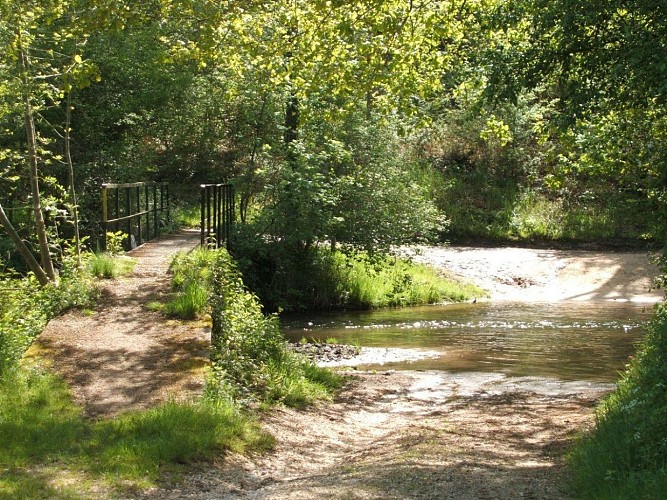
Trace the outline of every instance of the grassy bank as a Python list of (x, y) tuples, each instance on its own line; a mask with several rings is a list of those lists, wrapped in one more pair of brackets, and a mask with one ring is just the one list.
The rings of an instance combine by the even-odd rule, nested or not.
[(477, 287), (444, 278), (431, 268), (389, 255), (370, 255), (362, 251), (352, 252), (331, 251), (328, 247), (312, 247), (305, 249), (294, 249), (278, 242), (265, 242), (259, 237), (245, 236), (232, 242), (231, 252), (237, 260), (239, 268), (247, 285), (260, 299), (268, 311), (287, 311), (360, 310), (385, 307), (421, 305), (442, 302), (458, 302), (484, 296), (485, 292)]
[(262, 431), (252, 418), (226, 402), (206, 400), (196, 403), (167, 403), (146, 411), (128, 413), (115, 418), (92, 421), (85, 419), (80, 408), (73, 404), (66, 384), (51, 374), (21, 368), (4, 375), (0, 382), (0, 498), (88, 498), (92, 496), (122, 496), (153, 484), (166, 473), (176, 473), (189, 463), (214, 457), (225, 450), (241, 451), (267, 449), (273, 445), (273, 438)]
[(661, 304), (657, 308), (644, 341), (636, 357), (632, 360), (614, 392), (606, 398), (598, 409), (595, 429), (581, 439), (572, 452), (570, 462), (575, 478), (574, 488), (583, 498), (598, 499), (662, 499), (667, 489), (667, 305)]

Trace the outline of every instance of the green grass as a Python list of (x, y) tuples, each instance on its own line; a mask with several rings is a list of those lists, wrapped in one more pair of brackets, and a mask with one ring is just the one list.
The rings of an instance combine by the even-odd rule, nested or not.
[(170, 268), (172, 275), (172, 297), (164, 306), (163, 310), (170, 316), (187, 320), (196, 318), (207, 312), (211, 283), (211, 272), (215, 253), (205, 248), (197, 248), (189, 252), (180, 252), (174, 256)]
[(204, 313), (207, 307), (209, 292), (205, 284), (198, 282), (190, 282), (181, 290), (175, 293), (173, 298), (165, 305), (164, 310), (170, 316), (182, 319), (189, 320), (195, 319)]
[(373, 308), (420, 305), (444, 302), (459, 302), (486, 295), (484, 291), (473, 285), (464, 284), (447, 279), (437, 274), (436, 269), (399, 258), (388, 257), (373, 261), (362, 254), (352, 257), (337, 253), (331, 257), (332, 273), (338, 277), (339, 293), (347, 307), (364, 309)]
[(242, 404), (256, 402), (265, 405), (280, 403), (290, 406), (302, 407), (319, 400), (330, 398), (333, 391), (342, 385), (344, 379), (331, 371), (314, 366), (309, 360), (288, 350), (280, 329), (276, 316), (264, 316), (258, 298), (246, 289), (235, 263), (225, 249), (215, 251), (216, 259), (212, 284), (212, 354), (213, 376), (208, 390), (219, 398), (233, 400)]
[(96, 277), (101, 278), (111, 279), (126, 275), (132, 272), (136, 261), (128, 256), (118, 255), (113, 255), (106, 253), (96, 253), (89, 256), (87, 260), (87, 264), (90, 274)]
[(590, 499), (662, 499), (667, 488), (667, 305), (661, 304), (657, 309), (642, 346), (621, 379), (615, 392), (606, 398), (598, 409), (595, 429), (581, 438), (572, 451), (570, 458), (574, 479), (573, 487), (580, 497)]
[(191, 462), (209, 459), (225, 451), (265, 450), (273, 446), (273, 438), (262, 431), (256, 423), (234, 407), (221, 401), (215, 402), (179, 403), (169, 402), (150, 410), (133, 412), (110, 419), (90, 421), (83, 418), (80, 408), (73, 404), (65, 384), (53, 375), (22, 369), (5, 375), (0, 382), (0, 498), (78, 498), (70, 491), (54, 487), (62, 474), (74, 474), (80, 479), (75, 492), (83, 498), (90, 498), (83, 490), (99, 485), (119, 491), (147, 487), (154, 484), (164, 473), (178, 473)]

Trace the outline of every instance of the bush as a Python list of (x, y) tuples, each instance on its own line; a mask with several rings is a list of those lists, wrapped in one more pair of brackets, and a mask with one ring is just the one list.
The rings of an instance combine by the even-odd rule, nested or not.
[(49, 320), (71, 307), (82, 307), (90, 304), (94, 296), (94, 288), (88, 275), (67, 265), (61, 271), (60, 282), (42, 287), (32, 278), (8, 278), (0, 279), (0, 288), (2, 295), (0, 306), (0, 374), (14, 367), (34, 340), (41, 332)]
[(209, 396), (219, 399), (228, 399), (242, 403), (259, 402), (273, 403), (278, 401), (293, 405), (303, 405), (329, 395), (331, 390), (340, 384), (340, 377), (328, 374), (327, 370), (315, 367), (308, 360), (288, 351), (285, 341), (280, 331), (276, 315), (264, 316), (258, 299), (246, 289), (239, 272), (227, 251), (222, 249), (215, 252), (216, 256), (214, 267), (212, 305), (212, 367), (213, 377), (208, 389)]
[(617, 390), (605, 399), (597, 411), (597, 424), (593, 432), (583, 437), (573, 450), (570, 461), (575, 475), (575, 488), (584, 498), (661, 498), (667, 488), (667, 304), (662, 304), (657, 307), (646, 336), (637, 356), (631, 362), (618, 385)]

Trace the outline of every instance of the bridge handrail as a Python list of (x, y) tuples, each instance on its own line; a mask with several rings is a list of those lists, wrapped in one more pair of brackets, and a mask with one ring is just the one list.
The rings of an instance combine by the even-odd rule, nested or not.
[[(112, 223), (115, 227), (115, 231), (119, 231), (121, 222), (126, 223), (124, 228), (129, 236), (128, 241), (128, 247), (132, 248), (133, 244), (132, 237), (136, 238), (135, 243), (139, 245), (146, 241), (159, 237), (159, 232), (162, 215), (166, 213), (166, 219), (169, 223), (170, 214), (169, 186), (167, 182), (136, 182), (132, 183), (102, 183), (102, 221), (104, 228), (104, 245), (106, 249), (106, 236)], [(109, 191), (115, 191), (115, 204), (111, 207), (112, 217), (110, 218)], [(124, 204), (121, 206), (121, 198), (124, 198)], [(151, 221), (153, 228), (151, 233)]]

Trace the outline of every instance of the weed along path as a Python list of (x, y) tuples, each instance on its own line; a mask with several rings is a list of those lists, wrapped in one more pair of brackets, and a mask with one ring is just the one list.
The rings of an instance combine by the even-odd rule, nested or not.
[[(158, 486), (136, 494), (136, 498), (159, 499), (327, 499), (349, 498), (370, 499), (549, 499), (568, 498), (565, 452), (575, 435), (593, 424), (593, 407), (614, 385), (494, 373), (403, 370), (369, 371), (349, 369), (350, 380), (333, 401), (303, 410), (278, 407), (260, 415), (261, 423), (278, 440), (274, 451), (260, 455), (228, 454), (211, 463), (193, 464), (186, 473), (167, 478)], [(171, 397), (189, 399), (202, 393), (204, 368), (208, 365), (209, 331), (201, 324), (170, 321), (146, 306), (169, 292), (168, 264), (174, 252), (196, 246), (198, 233), (185, 233), (144, 245), (132, 254), (138, 259), (133, 275), (104, 284), (104, 298), (92, 315), (74, 311), (50, 323), (30, 353), (49, 359), (70, 383), (75, 397), (92, 417), (111, 416), (122, 411), (148, 407)], [(594, 300), (656, 302), (662, 295), (647, 290), (656, 271), (644, 253), (613, 254), (497, 249), (422, 248), (418, 258), (489, 289), (493, 300)]]
[(149, 310), (148, 304), (164, 297), (170, 290), (169, 264), (173, 255), (179, 251), (193, 249), (199, 242), (199, 231), (185, 231), (144, 244), (128, 254), (137, 260), (133, 272), (128, 276), (102, 283), (102, 296), (96, 311), (72, 311), (50, 322), (29, 353), (50, 359), (55, 369), (62, 374), (69, 383), (76, 401), (82, 405), (89, 416), (107, 416), (128, 410), (149, 407), (170, 397), (187, 398), (200, 393), (203, 386), (201, 372), (208, 363), (210, 335), (201, 325), (165, 319), (160, 313)]

